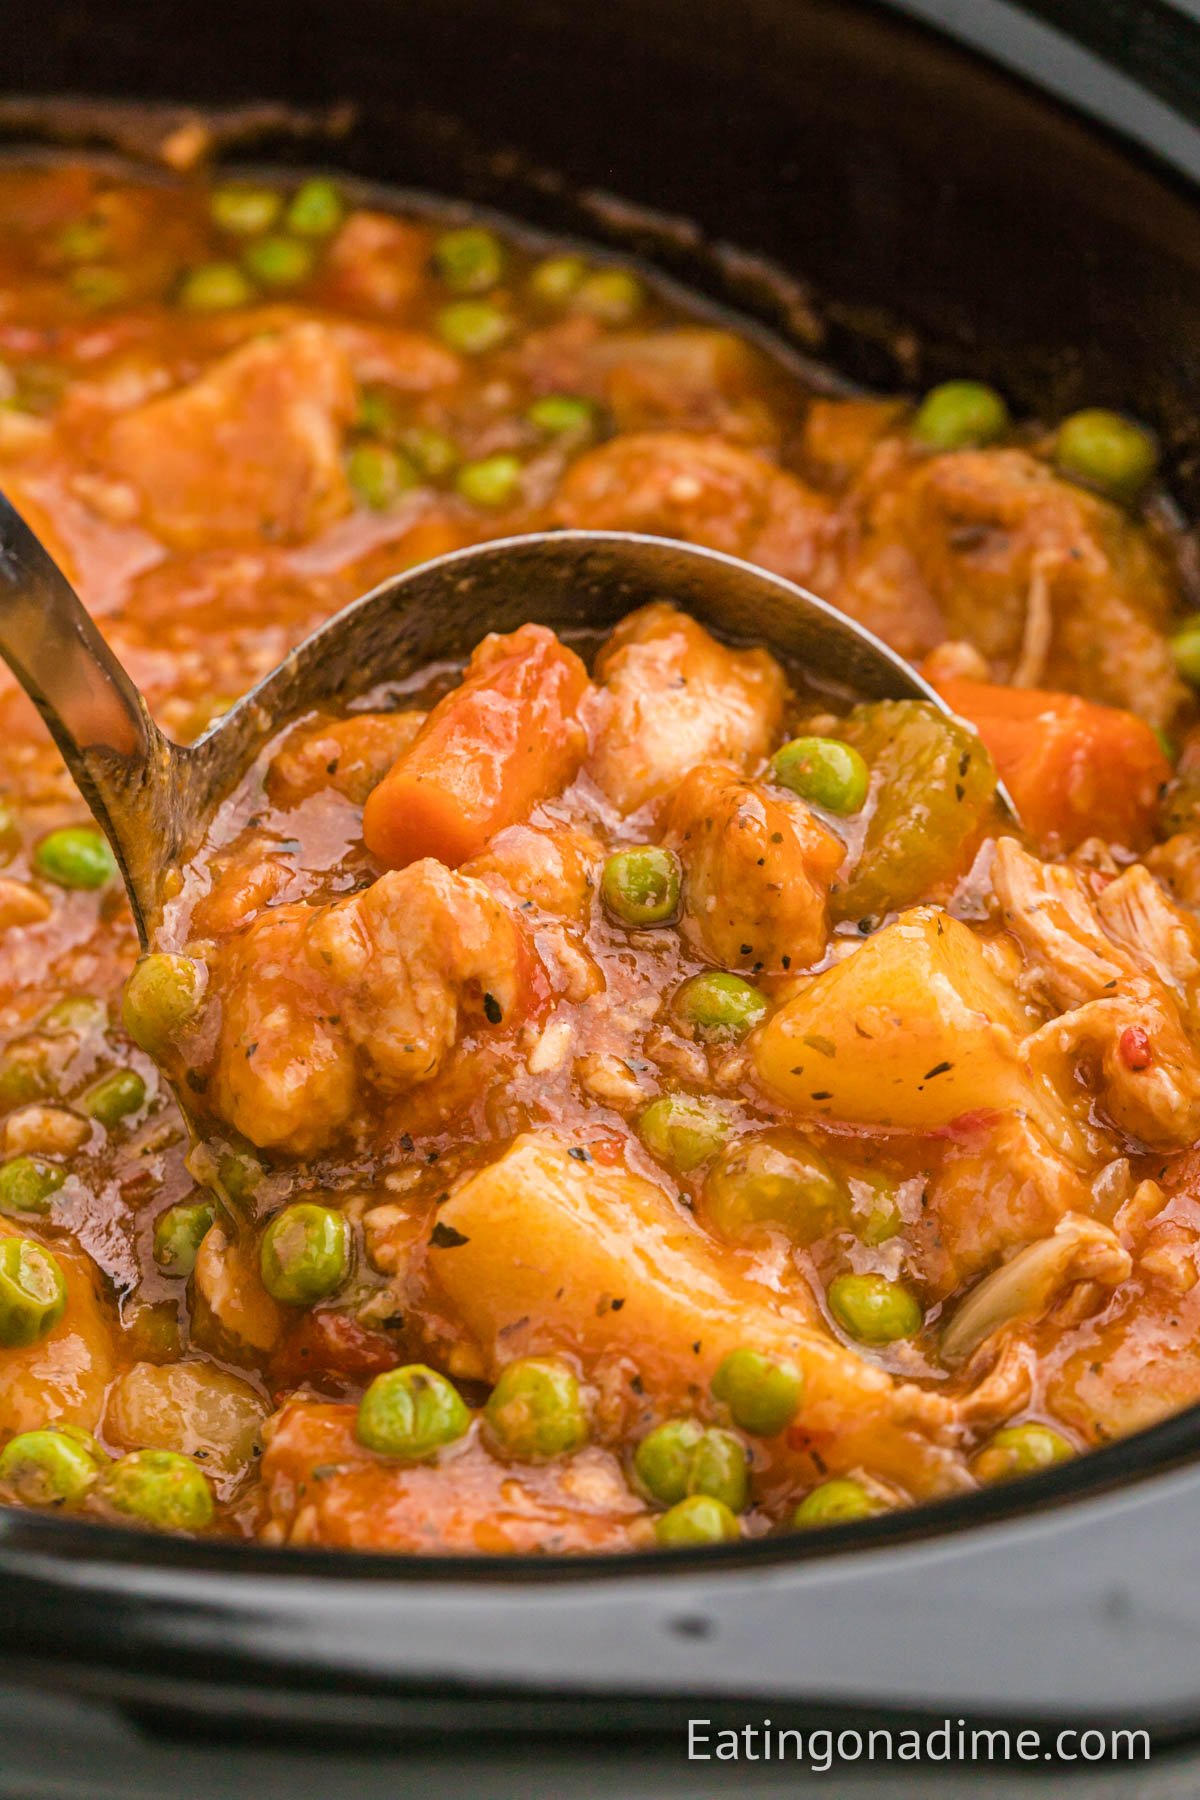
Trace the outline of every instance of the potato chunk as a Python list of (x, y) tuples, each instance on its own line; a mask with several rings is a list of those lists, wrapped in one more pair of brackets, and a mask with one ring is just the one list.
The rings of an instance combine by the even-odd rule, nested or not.
[(744, 1345), (799, 1363), (807, 1385), (801, 1425), (831, 1466), (887, 1468), (917, 1490), (936, 1491), (954, 1483), (950, 1461), (935, 1443), (950, 1414), (941, 1398), (901, 1384), (832, 1339), (811, 1306), (802, 1313), (743, 1275), (657, 1186), (621, 1167), (578, 1161), (558, 1140), (526, 1134), (497, 1161), (467, 1180), (440, 1208), (438, 1240), (428, 1250), (433, 1280), (455, 1316), (472, 1334), (491, 1377), (513, 1357), (542, 1351), (576, 1355), (589, 1375), (618, 1367), (636, 1369), (648, 1405), (661, 1415), (705, 1404), (711, 1377), (725, 1354)]
[(787, 802), (761, 784), (746, 783), (726, 769), (708, 764), (695, 768), (678, 789), (666, 815), (664, 841), (678, 852), (686, 870), (682, 932), (692, 946), (723, 967), (777, 972), (803, 968), (818, 959), (825, 946), (829, 887), (845, 857), (844, 844), (800, 802)]
[(700, 624), (663, 602), (648, 605), (623, 620), (603, 648), (595, 670), (603, 686), (594, 710), (594, 746), (586, 770), (622, 813), (630, 813), (667, 793), (699, 762), (717, 760), (741, 769), (768, 754), (781, 729), (787, 682), (780, 667), (765, 650), (734, 651), (717, 642)]
[(346, 355), (326, 328), (305, 322), (272, 337), (257, 338), (221, 360), (196, 381), (119, 417), (108, 431), (101, 453), (108, 467), (139, 490), (148, 526), (176, 548), (195, 549), (269, 541), (302, 541), (350, 509), (351, 500), (340, 457), (342, 434), (354, 416), (356, 393)]
[(1061, 1136), (1061, 1121), (1050, 1097), (1022, 1066), (1017, 1049), (1028, 1028), (1026, 1014), (1014, 993), (994, 973), (972, 931), (946, 914), (919, 907), (876, 934), (844, 960), (819, 974), (773, 1016), (757, 1040), (756, 1059), (760, 1078), (799, 1115), (898, 1130), (935, 1131), (968, 1113), (1026, 1113)]

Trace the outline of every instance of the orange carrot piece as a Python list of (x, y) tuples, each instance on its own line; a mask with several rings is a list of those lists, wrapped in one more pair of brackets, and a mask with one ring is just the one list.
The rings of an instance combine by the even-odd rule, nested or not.
[(1063, 693), (1007, 687), (963, 679), (948, 679), (935, 683), (947, 704), (976, 727), (1014, 801), (1026, 829), (1045, 849), (1069, 850), (1092, 835), (1135, 850), (1150, 841), (1162, 784), (1171, 778), (1171, 768), (1152, 729), (1132, 713)]
[(583, 662), (547, 628), (527, 623), (509, 635), (489, 635), (473, 654), (462, 683), (435, 706), (415, 738), (366, 800), (363, 822), (366, 847), (385, 866), (397, 868), (429, 855), (454, 868), (482, 851), (497, 832), (526, 818), (535, 804), (561, 791), (578, 771), (586, 739), (576, 714), (589, 681)]

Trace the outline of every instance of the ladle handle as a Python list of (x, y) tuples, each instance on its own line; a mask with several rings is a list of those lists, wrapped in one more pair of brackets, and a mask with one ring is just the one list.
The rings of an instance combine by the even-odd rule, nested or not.
[(114, 847), (139, 916), (153, 903), (149, 892), (143, 893), (145, 843), (138, 844), (151, 789), (157, 789), (170, 761), (170, 750), (150, 717), (142, 695), (97, 628), (63, 572), (6, 497), (0, 494), (0, 653), (39, 710), (79, 789)]

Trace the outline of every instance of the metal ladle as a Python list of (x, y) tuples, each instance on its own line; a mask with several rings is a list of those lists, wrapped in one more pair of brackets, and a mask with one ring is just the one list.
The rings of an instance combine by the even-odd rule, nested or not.
[(316, 709), (336, 710), (382, 681), (403, 678), (428, 664), (467, 656), (485, 631), (507, 631), (530, 619), (560, 630), (607, 627), (647, 600), (668, 599), (723, 635), (763, 644), (818, 679), (836, 683), (865, 699), (918, 698), (949, 711), (934, 690), (879, 639), (810, 593), (777, 575), (717, 552), (670, 540), (618, 532), (564, 531), (495, 540), (434, 559), (391, 578), (326, 621), (192, 745), (179, 746), (159, 731), (142, 696), (56, 563), (13, 507), (0, 495), (0, 652), (37, 707), (118, 859), (143, 947), (151, 944), (162, 911), (164, 878), (195, 853), (214, 814), (266, 742), (286, 723)]

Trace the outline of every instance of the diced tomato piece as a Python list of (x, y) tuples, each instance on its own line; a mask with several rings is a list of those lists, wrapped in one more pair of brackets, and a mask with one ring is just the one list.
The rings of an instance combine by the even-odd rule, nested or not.
[(305, 1313), (290, 1330), (270, 1362), (271, 1387), (280, 1392), (307, 1382), (322, 1388), (341, 1389), (345, 1384), (356, 1385), (397, 1365), (401, 1358), (394, 1341), (384, 1334), (367, 1329), (346, 1313), (333, 1310), (320, 1310)]
[(947, 704), (976, 727), (1012, 797), (1026, 829), (1046, 848), (1068, 850), (1092, 835), (1136, 850), (1151, 839), (1160, 790), (1173, 772), (1152, 729), (1132, 713), (1062, 693), (1008, 687), (962, 679), (947, 679), (936, 684)]
[(1142, 1071), (1149, 1067), (1154, 1059), (1150, 1036), (1142, 1026), (1129, 1026), (1122, 1032), (1118, 1042), (1119, 1055), (1126, 1067), (1133, 1071)]
[(586, 743), (577, 712), (589, 681), (583, 662), (546, 628), (528, 623), (510, 635), (487, 637), (474, 654), (462, 683), (435, 706), (415, 739), (368, 798), (364, 812), (364, 839), (373, 856), (395, 869), (428, 855), (453, 867), (482, 852), (496, 832), (523, 821), (535, 805), (561, 791), (577, 772)]

